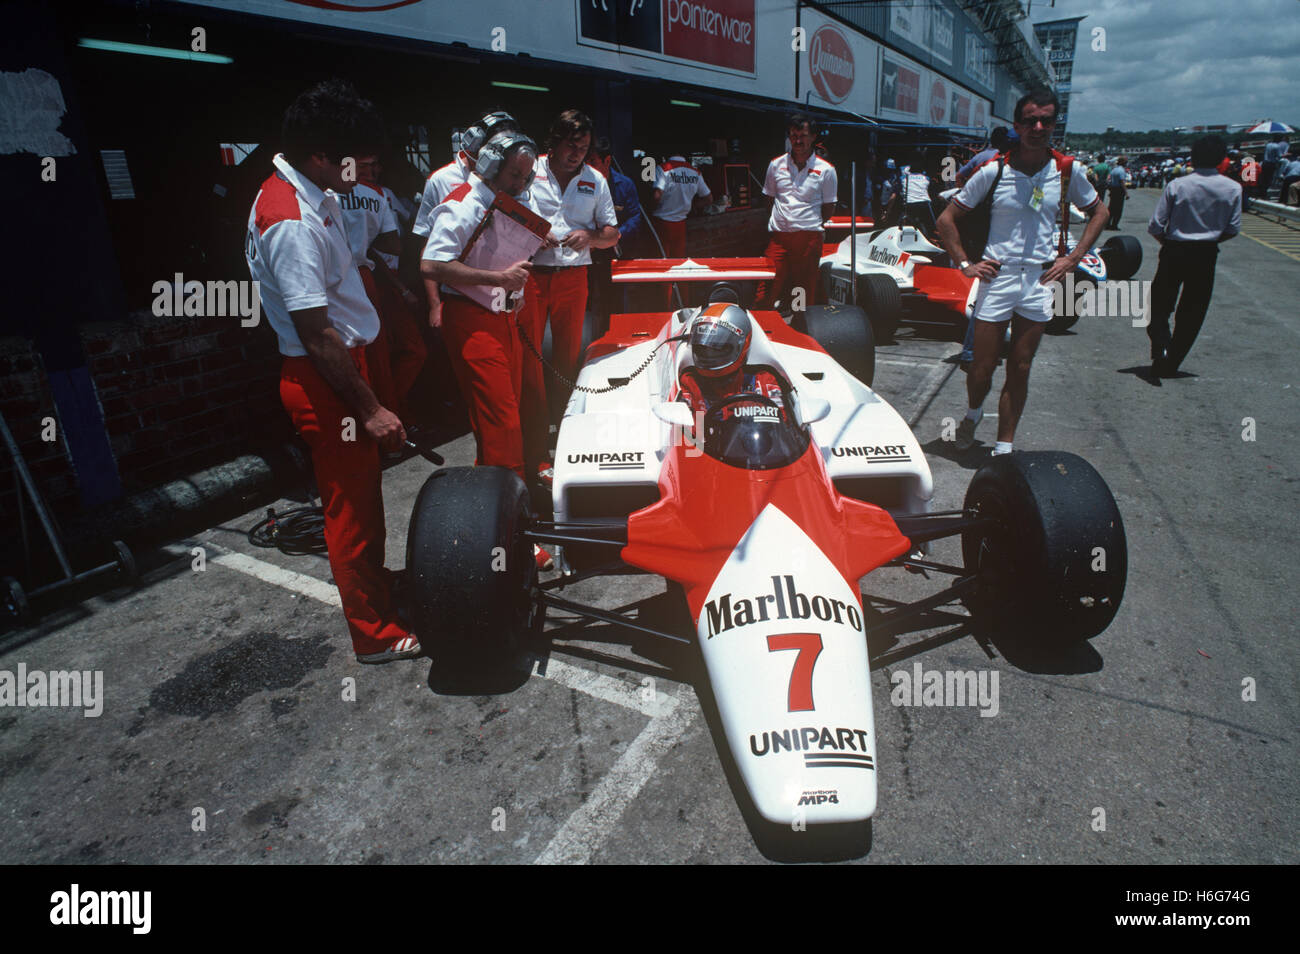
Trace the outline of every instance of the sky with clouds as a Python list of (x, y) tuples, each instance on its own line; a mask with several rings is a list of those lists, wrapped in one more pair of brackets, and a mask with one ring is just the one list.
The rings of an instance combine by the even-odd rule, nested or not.
[[(1072, 80), (1069, 127), (1072, 132), (1104, 131), (1108, 127), (1141, 131), (1191, 125), (1238, 123), (1273, 117), (1300, 129), (1300, 0), (1056, 0), (1054, 8), (1045, 0), (1032, 0), (1031, 22), (1085, 15), (1081, 23)], [(1092, 51), (1092, 29), (1105, 29), (1105, 52)]]

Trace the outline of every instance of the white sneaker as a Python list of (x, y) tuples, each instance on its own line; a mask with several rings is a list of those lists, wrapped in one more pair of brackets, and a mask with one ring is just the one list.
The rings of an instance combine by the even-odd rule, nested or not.
[(414, 658), (424, 654), (417, 637), (413, 634), (408, 634), (383, 651), (376, 653), (356, 655), (357, 661), (364, 664), (380, 664), (402, 659)]

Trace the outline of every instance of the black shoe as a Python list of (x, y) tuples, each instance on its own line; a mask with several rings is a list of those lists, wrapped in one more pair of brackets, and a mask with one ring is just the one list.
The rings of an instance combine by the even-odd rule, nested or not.
[(1165, 378), (1173, 378), (1177, 376), (1178, 372), (1178, 367), (1174, 364), (1165, 356), (1160, 360), (1153, 362), (1152, 368), (1152, 372), (1156, 377)]

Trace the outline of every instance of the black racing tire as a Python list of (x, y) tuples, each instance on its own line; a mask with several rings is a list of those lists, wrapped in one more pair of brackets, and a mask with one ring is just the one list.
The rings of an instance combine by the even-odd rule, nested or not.
[(896, 282), (888, 275), (860, 275), (857, 282), (858, 303), (865, 311), (870, 319), (876, 340), (891, 341), (902, 318), (903, 308), (900, 290)]
[(30, 607), (24, 591), (18, 580), (12, 577), (4, 577), (0, 582), (2, 589), (0, 596), (6, 611), (13, 619), (19, 622), (24, 622), (30, 616)]
[(840, 304), (813, 305), (794, 316), (793, 325), (814, 339), (844, 369), (870, 388), (874, 377), (875, 355), (875, 338), (871, 322), (862, 308)]
[(408, 530), (406, 562), (411, 611), (414, 630), (431, 653), (440, 649), (465, 662), (508, 665), (520, 649), (534, 619), (532, 595), (537, 573), (532, 544), (520, 533), (531, 520), (525, 483), (509, 469), (485, 466), (444, 468), (434, 472), (421, 488), (414, 505)]
[[(578, 371), (585, 365), (587, 351), (590, 345), (602, 335), (599, 329), (599, 317), (593, 312), (589, 310), (584, 313), (584, 317), (578, 361)], [(545, 326), (541, 348), (542, 355), (547, 363), (551, 363), (553, 359), (553, 345), (550, 319)], [(556, 379), (548, 373), (548, 383)]]
[(1121, 514), (1105, 481), (1084, 458), (1065, 452), (1020, 452), (994, 457), (976, 472), (965, 496), (964, 509), (995, 518), (993, 529), (968, 531), (962, 534), (963, 565), (978, 576), (978, 590), (968, 602), (977, 629), (1058, 649), (1089, 639), (1107, 629), (1122, 602), (1127, 576), (1127, 543)]
[(1141, 267), (1143, 259), (1143, 250), (1137, 239), (1128, 235), (1119, 235), (1112, 237), (1105, 242), (1099, 251), (1099, 255), (1107, 265), (1107, 281), (1123, 281), (1132, 278)]

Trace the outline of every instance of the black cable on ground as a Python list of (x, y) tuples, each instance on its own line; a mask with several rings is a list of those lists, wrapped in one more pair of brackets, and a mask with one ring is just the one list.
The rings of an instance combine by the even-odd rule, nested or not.
[(291, 509), (278, 513), (272, 508), (268, 508), (267, 517), (251, 529), (247, 534), (250, 544), (264, 548), (276, 548), (287, 555), (298, 555), (326, 552), (323, 508), (310, 506)]

